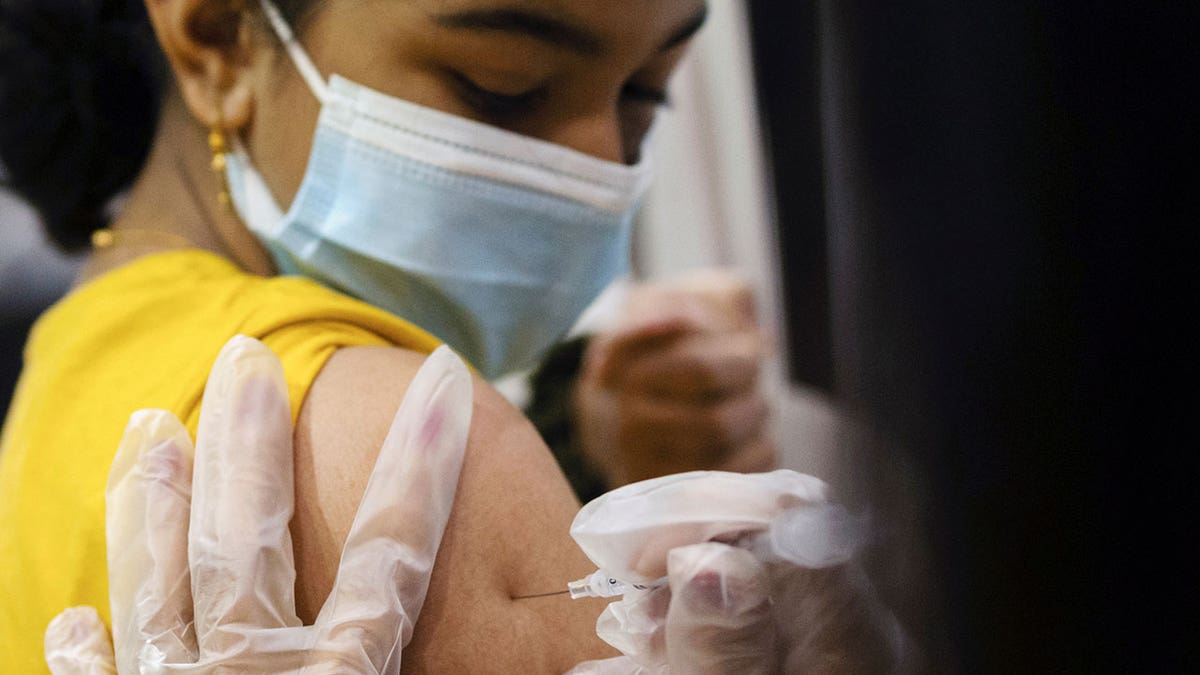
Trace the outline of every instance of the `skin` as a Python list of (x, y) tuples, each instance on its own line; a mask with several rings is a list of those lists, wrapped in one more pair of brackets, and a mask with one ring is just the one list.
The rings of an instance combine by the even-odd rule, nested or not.
[[(616, 161), (632, 161), (657, 109), (652, 92), (661, 91), (705, 9), (701, 0), (327, 0), (297, 27), (301, 40), (324, 76), (335, 72), (379, 91)], [(593, 569), (568, 537), (568, 524), (579, 506), (544, 444), (527, 420), (481, 380), (457, 500), (435, 568), (426, 605), (404, 660), (404, 671), (462, 672), (481, 668), (498, 672), (562, 672), (579, 661), (615, 654), (595, 637), (594, 622), (604, 603), (550, 598), (514, 601), (517, 596), (558, 590)], [(150, 17), (179, 87), (166, 101), (156, 143), (114, 229), (131, 235), (93, 257), (84, 278), (184, 241), (225, 256), (253, 274), (272, 275), (271, 259), (236, 217), (216, 204), (220, 181), (210, 172), (207, 130), (219, 124), (228, 135), (239, 134), (279, 204), (290, 204), (302, 178), (320, 106), (258, 16), (227, 0), (146, 0)], [(400, 349), (352, 348), (336, 352), (316, 381), (296, 426), (296, 512), (292, 525), (297, 561), (297, 599), (301, 617), (310, 621), (331, 587), (340, 550), (387, 427), (423, 356)], [(596, 49), (584, 51), (517, 30), (481, 27), (463, 12), (514, 7), (571, 24), (594, 38)], [(500, 104), (479, 89), (521, 98), (522, 105)]]
[[(493, 672), (564, 672), (579, 661), (617, 655), (595, 636), (595, 621), (605, 601), (571, 601), (561, 595), (520, 601), (513, 598), (563, 589), (567, 581), (583, 577), (594, 569), (566, 534), (579, 504), (533, 426), (489, 385), (478, 380), (474, 415), (456, 501), (435, 565), (426, 602), (403, 662), (406, 672), (475, 672), (483, 663)], [(306, 403), (296, 428), (297, 503), (293, 531), (298, 575), (297, 602), (302, 619), (314, 617), (332, 586), (341, 547), (351, 523), (360, 496), (391, 418), (424, 355), (384, 348), (359, 348), (340, 351), (323, 370)], [(341, 424), (329, 424), (329, 416), (336, 411)]]

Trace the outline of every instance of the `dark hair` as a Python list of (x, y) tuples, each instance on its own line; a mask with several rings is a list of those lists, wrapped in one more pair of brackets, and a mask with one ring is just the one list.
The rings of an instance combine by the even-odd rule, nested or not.
[[(149, 22), (143, 0), (0, 0), (0, 157), (5, 185), (21, 195), (37, 210), (52, 240), (66, 251), (86, 247), (92, 232), (107, 225), (109, 202), (132, 184), (143, 166), (155, 134), (168, 75), (165, 60)], [(313, 0), (290, 0), (278, 3), (286, 17), (297, 17)]]

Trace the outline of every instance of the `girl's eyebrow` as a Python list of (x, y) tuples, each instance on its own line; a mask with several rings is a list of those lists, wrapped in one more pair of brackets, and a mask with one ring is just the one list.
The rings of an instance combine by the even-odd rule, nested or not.
[[(449, 29), (483, 31), (499, 31), (520, 34), (559, 48), (564, 48), (585, 56), (604, 56), (609, 50), (609, 46), (603, 38), (587, 28), (554, 14), (522, 7), (499, 7), (488, 9), (472, 9), (433, 16), (435, 24)], [(707, 5), (703, 5), (700, 10), (681, 25), (663, 44), (660, 50), (667, 51), (687, 41), (701, 28), (707, 18)]]
[(586, 56), (601, 56), (607, 52), (607, 45), (602, 38), (586, 28), (551, 14), (525, 8), (497, 8), (493, 9), (474, 9), (433, 16), (435, 23), (444, 28), (480, 31), (500, 31), (520, 34), (557, 47), (568, 49)]

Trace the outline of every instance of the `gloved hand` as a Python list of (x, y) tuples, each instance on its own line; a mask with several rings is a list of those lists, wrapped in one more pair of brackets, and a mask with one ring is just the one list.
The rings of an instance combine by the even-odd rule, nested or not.
[(743, 280), (722, 270), (704, 270), (670, 281), (640, 284), (632, 289), (613, 328), (596, 334), (589, 342), (574, 393), (573, 415), (582, 453), (604, 476), (609, 485), (619, 485), (682, 471), (706, 468), (748, 472), (769, 470), (775, 463), (775, 449), (766, 436), (767, 403), (757, 388), (767, 340), (757, 324), (752, 288)]
[(110, 673), (252, 672), (257, 673), (400, 673), (401, 650), (410, 641), (454, 499), (470, 425), (473, 391), (470, 374), (460, 359), (445, 346), (432, 353), (413, 380), (384, 443), (344, 547), (335, 584), (314, 625), (303, 627), (295, 612), (293, 548), (288, 527), (293, 507), (292, 430), (284, 375), (278, 358), (260, 342), (238, 335), (225, 346), (213, 368), (205, 391), (194, 457), (187, 431), (170, 412), (147, 410), (133, 414), (114, 461), (106, 493), (110, 591), (114, 651), (94, 609), (77, 607), (63, 612), (47, 627), (46, 658), (55, 675)]
[(636, 483), (606, 494), (582, 508), (572, 527), (572, 535), (600, 570), (599, 580), (615, 579), (625, 598), (610, 605), (597, 622), (597, 633), (626, 656), (581, 664), (571, 671), (573, 675), (608, 673), (858, 673), (895, 672), (900, 666), (903, 637), (890, 613), (880, 606), (852, 559), (863, 538), (862, 526), (840, 509), (827, 503), (825, 485), (817, 479), (787, 470), (749, 476), (718, 472), (696, 472)]

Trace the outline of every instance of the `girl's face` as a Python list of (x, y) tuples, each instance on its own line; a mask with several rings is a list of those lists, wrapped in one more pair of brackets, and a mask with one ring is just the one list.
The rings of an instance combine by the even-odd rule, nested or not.
[[(665, 99), (667, 80), (705, 16), (705, 0), (329, 0), (317, 3), (294, 29), (324, 77), (335, 73), (386, 94), (558, 144), (610, 161), (635, 163), (643, 139)], [(249, 144), (251, 155), (281, 203), (290, 203), (302, 177), (320, 106), (285, 54), (273, 48), (241, 77), (250, 106), (240, 130)]]

